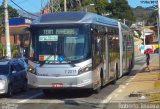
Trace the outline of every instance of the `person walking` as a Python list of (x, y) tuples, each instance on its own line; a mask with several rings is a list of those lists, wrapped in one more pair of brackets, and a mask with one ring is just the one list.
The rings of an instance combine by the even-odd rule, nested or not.
[(150, 71), (149, 65), (150, 63), (150, 54), (148, 53), (146, 53), (146, 63), (147, 67), (146, 68)]

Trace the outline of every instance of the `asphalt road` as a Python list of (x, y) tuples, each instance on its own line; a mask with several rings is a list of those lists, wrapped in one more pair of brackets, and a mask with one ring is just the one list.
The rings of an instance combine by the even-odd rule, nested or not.
[[(109, 84), (104, 87), (100, 92), (101, 93), (96, 94), (92, 92), (84, 90), (78, 91), (66, 91), (54, 92), (51, 94), (47, 96), (43, 94), (41, 90), (30, 89), (26, 92), (19, 92), (15, 94), (12, 98), (7, 98), (4, 96), (0, 96), (0, 102), (1, 104), (0, 109), (95, 109), (93, 108), (100, 109), (106, 107), (107, 107), (107, 103), (109, 100), (108, 98), (111, 93), (118, 87), (122, 84), (125, 84), (128, 79), (133, 75), (134, 75), (140, 70), (141, 70), (145, 62), (145, 60), (144, 56), (140, 56), (135, 58), (136, 61), (133, 69), (129, 75), (124, 76), (117, 81), (116, 84)], [(150, 57), (153, 58), (155, 57), (155, 54), (154, 54)], [(115, 106), (114, 104), (112, 107)]]

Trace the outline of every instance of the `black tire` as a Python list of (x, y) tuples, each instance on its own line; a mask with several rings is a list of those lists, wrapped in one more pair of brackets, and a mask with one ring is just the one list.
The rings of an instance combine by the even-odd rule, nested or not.
[(10, 85), (8, 85), (8, 90), (6, 95), (8, 96), (6, 97), (10, 97), (13, 96), (13, 87), (10, 83)]
[(27, 80), (25, 80), (22, 88), (22, 91), (27, 91), (28, 87), (28, 83)]

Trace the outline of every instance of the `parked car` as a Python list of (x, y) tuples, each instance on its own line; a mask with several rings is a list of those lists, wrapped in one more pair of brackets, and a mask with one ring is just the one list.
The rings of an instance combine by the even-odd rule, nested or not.
[(27, 71), (25, 67), (25, 63), (24, 65), (20, 59), (10, 59), (8, 60), (0, 60), (0, 94), (6, 94), (8, 96), (12, 96), (14, 92), (22, 90), (20, 91), (26, 91), (27, 89), (27, 81), (28, 83), (27, 75)]

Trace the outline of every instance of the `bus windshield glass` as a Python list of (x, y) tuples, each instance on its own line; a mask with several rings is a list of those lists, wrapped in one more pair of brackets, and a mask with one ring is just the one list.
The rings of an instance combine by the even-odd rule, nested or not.
[(32, 39), (32, 46), (34, 54), (33, 56), (35, 61), (42, 61), (46, 63), (66, 63), (70, 62), (77, 61), (87, 58), (89, 55), (90, 57), (90, 43), (87, 26), (81, 25), (76, 25), (72, 26), (64, 25), (58, 26), (50, 26), (49, 27), (45, 26), (41, 27), (33, 27), (32, 31), (31, 29)]

